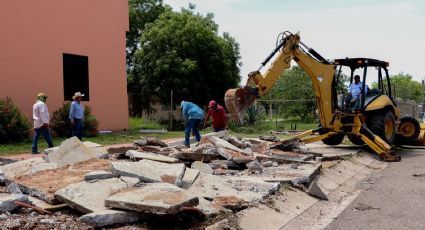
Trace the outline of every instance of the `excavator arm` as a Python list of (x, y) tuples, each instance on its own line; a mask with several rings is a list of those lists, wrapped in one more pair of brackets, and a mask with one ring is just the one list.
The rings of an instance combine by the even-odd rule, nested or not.
[[(285, 70), (291, 68), (291, 61), (294, 60), (300, 67), (304, 69), (311, 78), (315, 92), (318, 108), (321, 126), (326, 128), (330, 126), (332, 118), (332, 87), (335, 71), (335, 66), (330, 63), (315, 51), (301, 42), (299, 34), (293, 34), (289, 32), (284, 32), (281, 41), (274, 50), (263, 62), (259, 70), (251, 72), (248, 76), (247, 85), (241, 88), (229, 89), (225, 95), (225, 103), (229, 113), (230, 118), (238, 124), (243, 124), (243, 114), (252, 104), (255, 100), (267, 94)], [(275, 55), (276, 57), (263, 76), (260, 71)]]

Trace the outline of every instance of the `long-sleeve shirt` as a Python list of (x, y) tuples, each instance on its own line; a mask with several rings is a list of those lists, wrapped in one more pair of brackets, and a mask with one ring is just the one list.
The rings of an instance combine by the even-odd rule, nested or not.
[(190, 102), (183, 102), (182, 108), (182, 112), (185, 119), (200, 119), (202, 120), (204, 116), (204, 111), (199, 107), (195, 104)]
[(82, 105), (77, 101), (73, 101), (71, 104), (69, 116), (69, 119), (72, 120), (76, 118), (77, 119), (83, 119), (84, 117), (84, 109)]
[(44, 123), (49, 124), (49, 112), (46, 104), (42, 101), (38, 100), (33, 106), (33, 114), (34, 124), (34, 128), (40, 128)]

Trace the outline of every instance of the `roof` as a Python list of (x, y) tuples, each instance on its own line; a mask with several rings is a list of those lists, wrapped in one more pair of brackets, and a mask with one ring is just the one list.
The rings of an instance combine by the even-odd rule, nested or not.
[(343, 59), (335, 59), (334, 62), (335, 65), (340, 65), (347, 66), (353, 69), (357, 69), (358, 68), (367, 66), (376, 67), (380, 67), (385, 68), (389, 66), (389, 63), (387, 62), (375, 59), (367, 58), (347, 58)]

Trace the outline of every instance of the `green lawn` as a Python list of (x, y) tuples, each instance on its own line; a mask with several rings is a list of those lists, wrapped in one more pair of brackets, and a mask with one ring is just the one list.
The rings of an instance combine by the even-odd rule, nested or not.
[[(161, 129), (167, 127), (152, 121), (145, 120), (141, 118), (129, 118), (129, 130), (125, 131), (114, 132), (110, 134), (101, 134), (95, 137), (85, 137), (83, 141), (89, 141), (104, 145), (131, 143), (142, 135), (148, 137), (156, 137), (162, 139), (184, 138), (184, 131), (171, 131), (164, 133), (140, 134), (139, 129)], [(231, 129), (235, 131), (229, 131), (233, 135), (243, 137), (257, 137), (260, 135), (271, 135), (269, 130), (275, 130), (275, 122), (265, 121), (250, 127), (231, 127)], [(32, 141), (29, 139), (24, 142), (11, 144), (4, 144), (0, 145), (0, 156), (14, 155), (24, 153), (30, 153)], [(317, 124), (309, 124), (297, 123), (297, 130), (305, 130), (317, 127)], [(47, 148), (46, 143), (43, 138), (40, 138), (39, 143), (39, 150)], [(56, 147), (58, 145), (67, 138), (53, 138), (53, 142)], [(289, 122), (277, 124), (285, 127), (290, 128), (290, 123), (295, 124), (294, 120)], [(211, 127), (201, 131), (201, 135), (212, 131)], [(278, 135), (281, 139), (287, 138), (291, 135)]]

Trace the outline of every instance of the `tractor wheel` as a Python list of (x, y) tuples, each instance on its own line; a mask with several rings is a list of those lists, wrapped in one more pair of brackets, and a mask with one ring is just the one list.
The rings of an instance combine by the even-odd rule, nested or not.
[(383, 113), (375, 113), (370, 115), (367, 122), (367, 127), (375, 134), (382, 138), (386, 143), (390, 144), (394, 141), (395, 137), (395, 118), (394, 114), (390, 111), (384, 109)]
[(348, 135), (348, 139), (354, 144), (357, 145), (361, 145), (365, 144), (363, 140), (361, 140), (361, 138), (355, 135)]
[(419, 138), (420, 130), (420, 125), (418, 121), (415, 118), (411, 117), (404, 117), (400, 119), (400, 123), (398, 127), (398, 133), (397, 133), (394, 141), (396, 144), (403, 145), (408, 145), (416, 143), (418, 136)]
[(329, 137), (322, 140), (323, 143), (327, 145), (336, 145), (341, 144), (344, 138), (344, 134), (334, 134), (336, 135), (329, 136)]

